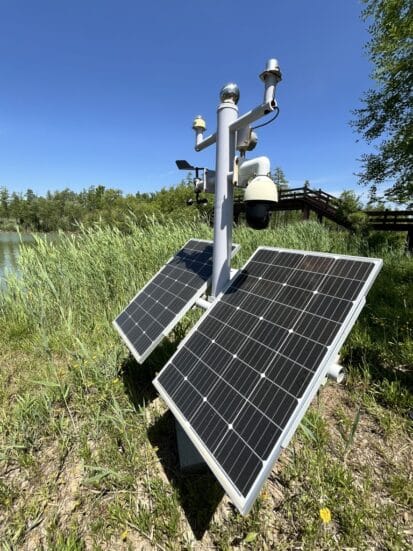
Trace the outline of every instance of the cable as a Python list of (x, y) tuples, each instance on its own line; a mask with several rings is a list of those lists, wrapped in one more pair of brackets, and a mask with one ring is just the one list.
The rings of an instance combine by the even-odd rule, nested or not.
[(255, 130), (258, 128), (264, 127), (272, 122), (278, 117), (280, 110), (278, 106), (276, 107), (275, 108), (275, 113), (273, 117), (269, 120), (261, 124), (251, 128), (251, 130)]

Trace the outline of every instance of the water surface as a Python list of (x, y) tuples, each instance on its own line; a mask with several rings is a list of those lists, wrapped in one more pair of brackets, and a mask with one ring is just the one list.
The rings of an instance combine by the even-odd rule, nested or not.
[(17, 262), (20, 252), (20, 247), (21, 243), (29, 243), (34, 241), (34, 237), (29, 234), (19, 234), (16, 232), (0, 232), (0, 285), (2, 282), (6, 271), (17, 271)]

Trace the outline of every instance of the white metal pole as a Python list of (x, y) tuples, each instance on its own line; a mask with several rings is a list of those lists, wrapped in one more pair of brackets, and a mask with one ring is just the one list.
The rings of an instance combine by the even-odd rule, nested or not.
[[(221, 101), (217, 111), (216, 154), (216, 171), (214, 217), (214, 239), (212, 285), (211, 294), (214, 299), (221, 291), (230, 278), (230, 263), (232, 244), (233, 204), (233, 195), (232, 184), (228, 182), (227, 174), (231, 171), (235, 153), (235, 139), (234, 132), (230, 132), (230, 125), (237, 119), (238, 113), (237, 103), (239, 95), (238, 87), (234, 85), (227, 85), (220, 92)], [(226, 93), (229, 89), (236, 90), (236, 93)]]

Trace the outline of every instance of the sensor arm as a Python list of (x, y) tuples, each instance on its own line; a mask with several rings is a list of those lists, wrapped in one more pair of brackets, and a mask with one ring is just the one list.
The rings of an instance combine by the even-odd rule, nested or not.
[(278, 63), (277, 59), (269, 59), (266, 65), (266, 69), (260, 75), (261, 80), (265, 83), (264, 100), (264, 104), (274, 101), (275, 97), (275, 93), (276, 85), (280, 82), (282, 78), (280, 69)]
[(215, 133), (211, 135), (210, 135), (204, 139), (203, 139), (197, 143), (196, 142), (195, 149), (198, 152), (216, 143), (216, 133)]
[(193, 122), (192, 128), (194, 129), (195, 133), (195, 150), (200, 151), (208, 147), (216, 142), (216, 133), (209, 136), (204, 139), (203, 135), (206, 130), (206, 123), (202, 116), (198, 115)]
[(264, 116), (270, 113), (276, 109), (276, 104), (275, 100), (271, 100), (270, 102), (262, 104), (251, 110), (235, 120), (230, 126), (230, 131), (233, 132), (237, 131), (242, 128), (249, 125)]

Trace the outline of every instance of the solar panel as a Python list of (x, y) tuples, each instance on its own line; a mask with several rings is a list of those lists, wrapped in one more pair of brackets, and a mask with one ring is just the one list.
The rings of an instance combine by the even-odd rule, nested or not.
[[(113, 324), (138, 362), (142, 363), (160, 342), (173, 328), (184, 315), (205, 292), (212, 273), (212, 263), (213, 245), (212, 241), (191, 239), (155, 275), (136, 295), (119, 316), (114, 320)], [(232, 255), (238, 250), (238, 246), (233, 244)]]
[(260, 247), (196, 325), (154, 381), (156, 387), (192, 441), (241, 513), (249, 511), (281, 450), (285, 448), (333, 362), (365, 302), (365, 297), (381, 267), (382, 260)]

